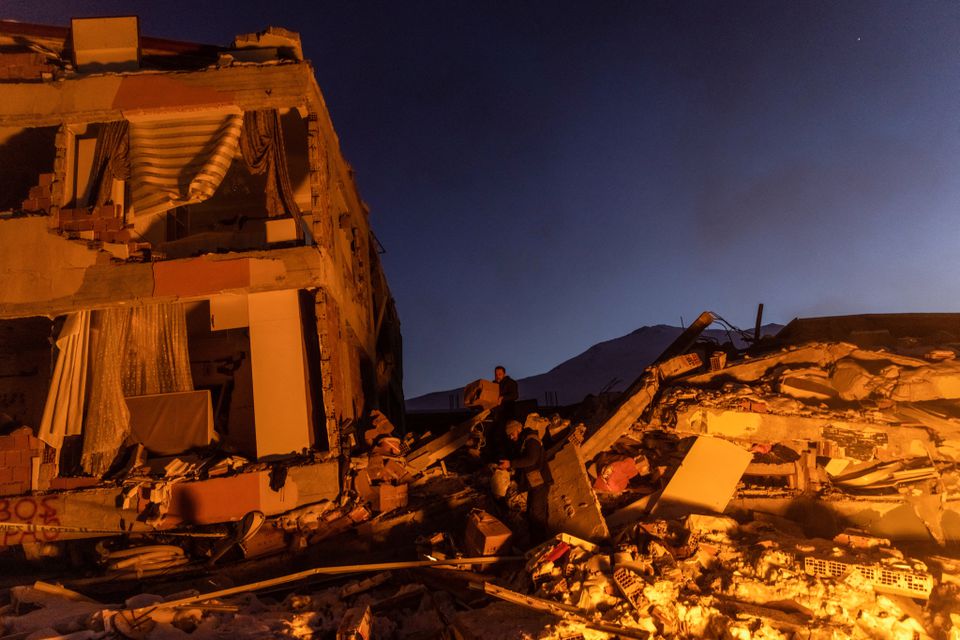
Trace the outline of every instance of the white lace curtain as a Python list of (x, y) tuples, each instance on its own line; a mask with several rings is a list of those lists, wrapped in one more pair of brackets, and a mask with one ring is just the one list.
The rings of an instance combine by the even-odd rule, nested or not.
[(107, 309), (93, 312), (90, 366), (92, 372), (87, 414), (84, 429), (83, 449), (81, 462), (84, 470), (94, 475), (101, 475), (106, 472), (130, 433), (130, 415), (124, 398), (128, 396), (189, 391), (193, 389), (189, 360), (184, 310), (179, 302), (136, 307)]
[(87, 384), (89, 351), (91, 312), (84, 310), (68, 315), (55, 344), (59, 351), (38, 433), (40, 438), (58, 450), (62, 447), (64, 436), (80, 435), (82, 428)]

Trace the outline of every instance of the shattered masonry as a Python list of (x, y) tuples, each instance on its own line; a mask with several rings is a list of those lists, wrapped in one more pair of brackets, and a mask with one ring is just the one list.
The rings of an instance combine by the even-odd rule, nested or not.
[[(68, 539), (235, 521), (254, 510), (272, 516), (339, 495), (341, 457), (360, 436), (361, 421), (374, 409), (403, 425), (399, 321), (379, 260), (377, 242), (297, 34), (278, 28), (239, 37), (227, 48), (140, 37), (136, 18), (75, 19), (70, 29), (11, 23), (0, 24), (0, 164), (4, 176), (0, 207), (0, 359), (0, 491), (14, 516), (2, 527), (0, 545), (24, 545), (29, 554), (55, 553), (51, 546)], [(268, 469), (263, 461), (285, 458), (284, 467)]]

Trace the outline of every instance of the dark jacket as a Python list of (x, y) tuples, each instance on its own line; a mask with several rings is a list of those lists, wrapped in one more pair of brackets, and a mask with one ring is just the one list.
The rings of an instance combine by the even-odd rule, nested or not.
[(499, 387), (499, 395), (501, 399), (500, 407), (501, 419), (505, 422), (511, 419), (515, 419), (515, 403), (518, 398), (518, 386), (515, 380), (508, 376), (504, 376), (498, 383)]
[(521, 490), (526, 490), (544, 485), (549, 482), (549, 478), (545, 448), (534, 430), (525, 428), (521, 431), (519, 439), (521, 446), (520, 457), (510, 461), (510, 466), (517, 471), (517, 479)]

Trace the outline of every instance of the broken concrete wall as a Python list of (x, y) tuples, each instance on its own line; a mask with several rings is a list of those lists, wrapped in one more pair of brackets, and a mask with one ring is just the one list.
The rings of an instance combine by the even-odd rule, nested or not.
[(552, 477), (549, 488), (547, 510), (547, 527), (549, 531), (568, 533), (586, 540), (599, 541), (608, 538), (609, 530), (592, 487), (578, 446), (571, 442), (560, 449), (549, 463), (549, 472)]
[[(248, 45), (241, 57), (249, 63), (231, 67), (232, 56), (220, 59), (217, 67), (179, 69), (177, 73), (77, 75), (68, 67), (56, 69), (57, 87), (45, 82), (7, 83), (0, 116), (3, 144), (37, 138), (38, 143), (27, 147), (38, 166), (20, 160), (29, 186), (9, 198), (12, 202), (46, 194), (50, 202), (30, 208), (31, 217), (0, 219), (0, 270), (13, 275), (0, 293), (0, 317), (55, 316), (85, 310), (176, 300), (203, 307), (195, 316), (210, 325), (189, 331), (198, 349), (190, 368), (210, 393), (213, 419), (229, 448), (256, 456), (268, 449), (275, 455), (318, 445), (339, 453), (341, 425), (355, 423), (382, 399), (390, 416), (402, 424), (402, 378), (397, 315), (383, 274), (367, 215), (309, 65), (297, 57), (273, 65), (282, 50)], [(229, 111), (233, 123), (242, 113), (276, 113), (292, 195), (306, 226), (290, 218), (264, 220), (264, 182), (234, 161), (225, 179), (202, 203), (192, 201), (152, 219), (126, 220), (138, 192), (135, 178), (113, 181), (107, 204), (91, 207), (91, 193), (109, 178), (99, 174), (106, 133), (116, 123), (186, 122), (212, 110)], [(285, 390), (299, 389), (297, 402), (281, 402), (283, 409), (299, 406), (296, 442), (265, 449), (260, 441), (279, 406), (269, 407), (271, 394), (257, 393), (258, 381), (283, 379), (279, 370), (265, 377), (256, 373), (256, 350), (262, 361), (275, 348), (260, 343), (250, 322), (231, 325), (223, 297), (290, 296), (316, 298), (315, 304), (297, 304), (300, 341), (281, 369), (297, 361), (294, 382), (282, 385)], [(131, 153), (145, 139), (134, 130), (130, 135)], [(228, 249), (241, 253), (198, 256)]]

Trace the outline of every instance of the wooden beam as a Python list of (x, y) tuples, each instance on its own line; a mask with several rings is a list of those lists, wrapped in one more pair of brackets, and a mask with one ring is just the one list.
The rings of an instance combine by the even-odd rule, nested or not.
[(444, 458), (466, 444), (472, 433), (473, 428), (485, 420), (492, 410), (486, 409), (460, 424), (453, 427), (446, 433), (438, 437), (412, 452), (407, 457), (407, 465), (421, 472), (435, 462)]

